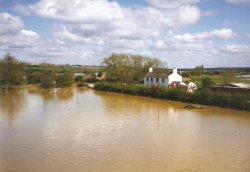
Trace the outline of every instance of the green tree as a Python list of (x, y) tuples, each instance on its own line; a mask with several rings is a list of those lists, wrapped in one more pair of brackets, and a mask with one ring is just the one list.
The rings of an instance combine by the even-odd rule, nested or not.
[(41, 72), (35, 72), (33, 73), (26, 73), (26, 79), (28, 84), (37, 84), (41, 83)]
[(159, 67), (163, 65), (163, 64), (158, 58), (154, 58), (146, 57), (140, 55), (120, 54), (112, 54), (111, 56), (104, 58), (103, 62), (101, 63), (106, 66), (107, 66), (106, 71), (106, 79), (110, 81), (132, 83), (143, 79), (144, 75), (148, 72), (148, 68), (151, 67)]
[(75, 82), (79, 82), (83, 81), (83, 76), (78, 75), (78, 76), (75, 77)]
[(18, 85), (24, 82), (24, 65), (20, 62), (13, 56), (9, 53), (7, 53), (1, 61), (0, 59), (0, 85), (4, 85), (5, 87), (9, 88), (14, 85)]
[(202, 82), (203, 89), (204, 88), (210, 88), (210, 87), (215, 85), (214, 81), (211, 81), (213, 80), (209, 77), (205, 77)]
[(102, 77), (102, 75), (103, 75), (101, 71), (99, 71), (97, 75), (97, 77)]
[(56, 81), (56, 86), (59, 87), (69, 87), (73, 84), (74, 80), (74, 78), (72, 74), (67, 72), (68, 73), (59, 74), (61, 75), (57, 76)]
[(193, 74), (197, 76), (201, 76), (203, 71), (203, 66), (196, 66), (194, 70), (193, 69)]
[(50, 71), (45, 71), (41, 73), (41, 79), (40, 77), (41, 83), (41, 87), (46, 89), (51, 88), (53, 88), (55, 84), (53, 83), (55, 82), (54, 77), (54, 73)]

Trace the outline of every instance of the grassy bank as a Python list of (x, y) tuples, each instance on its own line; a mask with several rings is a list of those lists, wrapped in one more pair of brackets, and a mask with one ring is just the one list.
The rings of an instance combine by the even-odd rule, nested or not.
[(120, 83), (102, 82), (98, 82), (95, 86), (95, 90), (107, 91), (127, 94), (132, 95), (144, 96), (148, 97), (157, 98), (168, 100), (174, 100), (191, 103), (195, 103), (207, 105), (211, 105), (234, 109), (250, 111), (250, 94), (248, 93), (237, 93), (219, 92), (215, 92), (211, 90), (207, 89), (202, 90), (198, 90), (194, 93), (189, 93), (183, 90), (176, 90), (165, 88), (152, 88), (146, 87), (142, 85), (129, 85)]

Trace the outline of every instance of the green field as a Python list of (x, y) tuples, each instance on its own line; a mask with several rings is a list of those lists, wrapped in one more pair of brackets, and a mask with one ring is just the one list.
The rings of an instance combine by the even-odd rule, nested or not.
[(74, 73), (89, 73), (102, 71), (104, 68), (105, 67), (97, 66), (78, 66), (78, 67), (66, 65), (54, 65), (56, 66), (50, 65), (27, 65), (25, 68), (26, 72), (30, 73), (46, 71), (52, 71), (56, 73), (63, 73), (67, 72)]
[[(207, 77), (211, 78), (211, 79), (216, 85), (220, 85), (223, 84), (223, 77), (222, 75), (218, 75), (206, 76), (205, 74), (204, 78)], [(233, 83), (246, 83), (250, 84), (250, 80), (246, 78), (235, 77), (232, 82)], [(202, 76), (193, 76), (192, 78), (191, 76), (191, 81), (195, 83), (198, 86), (196, 87), (201, 87)]]

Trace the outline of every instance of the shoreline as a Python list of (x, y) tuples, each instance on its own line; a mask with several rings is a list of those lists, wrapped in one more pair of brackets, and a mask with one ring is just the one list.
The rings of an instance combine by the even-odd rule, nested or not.
[(205, 105), (219, 107), (236, 110), (250, 112), (250, 95), (243, 94), (237, 93), (234, 94), (222, 92), (214, 92), (211, 90), (201, 90), (194, 93), (189, 93), (182, 90), (175, 90), (163, 88), (151, 88), (139, 85), (129, 85), (118, 83), (101, 82), (95, 84), (94, 90), (102, 91), (107, 92), (111, 92), (130, 95), (153, 98), (165, 100), (171, 100), (189, 104), (196, 105)]

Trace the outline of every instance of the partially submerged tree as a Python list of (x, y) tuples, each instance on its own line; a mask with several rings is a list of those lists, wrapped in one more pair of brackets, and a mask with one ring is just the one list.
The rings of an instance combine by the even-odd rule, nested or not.
[(23, 64), (17, 60), (16, 59), (16, 58), (9, 53), (7, 53), (1, 61), (0, 59), (0, 85), (2, 85), (8, 88), (12, 87), (10, 86), (21, 84), (24, 80), (24, 75)]
[(59, 87), (69, 87), (73, 84), (74, 80), (74, 78), (72, 74), (68, 72), (61, 74), (57, 76), (56, 81), (56, 86)]
[(53, 73), (49, 71), (45, 71), (41, 73), (40, 77), (41, 77), (40, 79), (41, 83), (41, 87), (46, 89), (51, 88), (53, 88), (55, 84), (53, 83), (55, 83), (55, 79), (53, 78), (55, 78)]
[(158, 58), (154, 58), (146, 57), (140, 55), (120, 54), (113, 54), (110, 56), (105, 58), (102, 63), (103, 65), (107, 66), (106, 71), (106, 79), (112, 81), (130, 83), (142, 80), (144, 76), (148, 71), (149, 66), (150, 67), (158, 67), (163, 66), (163, 64)]

